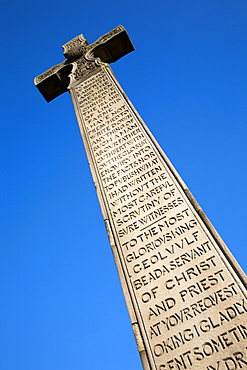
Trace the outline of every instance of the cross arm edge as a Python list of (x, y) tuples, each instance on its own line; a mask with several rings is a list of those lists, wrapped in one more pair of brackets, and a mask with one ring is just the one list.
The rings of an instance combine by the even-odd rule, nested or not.
[(86, 53), (86, 58), (91, 59), (100, 58), (101, 61), (105, 63), (111, 63), (115, 62), (127, 54), (135, 50), (131, 40), (124, 26), (120, 25), (115, 28), (106, 34), (102, 36), (96, 41), (90, 45), (89, 45), (88, 49)]
[(46, 101), (49, 102), (57, 97), (67, 91), (67, 88), (69, 83), (69, 79), (68, 74), (72, 71), (73, 65), (69, 63), (68, 64), (66, 60), (61, 63), (52, 67), (48, 70), (34, 78), (34, 83)]

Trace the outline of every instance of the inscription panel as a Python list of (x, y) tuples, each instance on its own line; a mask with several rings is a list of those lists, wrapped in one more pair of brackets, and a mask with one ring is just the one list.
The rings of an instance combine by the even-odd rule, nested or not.
[(123, 271), (139, 323), (142, 335), (149, 357), (151, 369), (184, 369), (229, 370), (247, 368), (247, 302), (244, 288), (217, 243), (185, 194), (174, 172), (147, 129), (120, 89), (109, 68), (102, 69), (96, 74), (72, 88), (71, 93), (77, 108), (78, 120), (96, 182), (104, 216), (109, 220)]

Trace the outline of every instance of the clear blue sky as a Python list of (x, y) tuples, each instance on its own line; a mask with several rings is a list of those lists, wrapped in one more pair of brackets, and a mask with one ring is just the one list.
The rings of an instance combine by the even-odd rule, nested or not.
[(108, 241), (69, 94), (64, 95), (47, 104), (33, 84), (33, 78), (63, 60), (61, 45), (82, 32), (90, 43), (120, 24), (125, 26), (137, 50), (111, 66), (127, 94), (215, 227), (244, 270), (247, 271), (246, 230), (247, 219), (246, 174), (247, 145), (247, 3), (242, 0), (159, 0), (77, 1), (53, 0), (20, 2), (9, 0), (1, 3), (1, 132), (0, 136), (1, 158), (1, 178), (0, 323), (0, 370), (138, 370), (142, 369)]

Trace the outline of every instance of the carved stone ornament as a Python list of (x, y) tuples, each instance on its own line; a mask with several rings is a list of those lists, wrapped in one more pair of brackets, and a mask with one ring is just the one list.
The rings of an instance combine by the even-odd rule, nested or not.
[(64, 51), (63, 55), (64, 55), (66, 59), (71, 60), (76, 59), (84, 54), (86, 50), (88, 43), (87, 41), (82, 34), (74, 38), (62, 46), (62, 47)]
[(66, 60), (59, 64), (54, 66), (34, 79), (34, 83), (48, 103), (58, 96), (67, 91), (72, 87), (72, 85), (80, 80), (97, 68), (101, 62), (106, 63), (111, 63), (116, 61), (128, 53), (134, 50), (134, 48), (124, 27), (120, 25), (108, 33), (101, 37), (95, 42), (89, 45), (87, 41), (82, 34), (74, 38), (62, 46)]

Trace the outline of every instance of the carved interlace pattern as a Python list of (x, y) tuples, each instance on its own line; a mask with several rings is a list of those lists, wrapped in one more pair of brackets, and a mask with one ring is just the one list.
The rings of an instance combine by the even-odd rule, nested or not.
[(78, 81), (81, 77), (86, 75), (97, 68), (95, 61), (90, 61), (86, 60), (84, 56), (83, 56), (79, 58), (75, 61), (77, 67), (75, 70), (72, 74), (74, 78), (74, 79)]
[(68, 59), (73, 59), (77, 58), (85, 53), (88, 43), (87, 41), (82, 34), (81, 34), (68, 42), (62, 46), (62, 47), (64, 51), (64, 56)]

